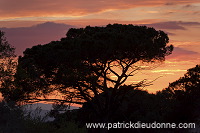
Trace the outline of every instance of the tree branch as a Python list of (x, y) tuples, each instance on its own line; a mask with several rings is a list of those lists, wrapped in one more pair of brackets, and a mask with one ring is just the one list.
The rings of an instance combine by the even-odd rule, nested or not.
[(22, 100), (29, 101), (35, 101), (33, 102), (28, 102), (31, 103), (43, 101), (50, 101), (48, 102), (57, 101), (69, 103), (81, 104), (81, 105), (85, 103), (86, 102), (80, 102), (70, 101), (58, 99), (41, 99), (34, 98), (30, 99), (24, 99)]

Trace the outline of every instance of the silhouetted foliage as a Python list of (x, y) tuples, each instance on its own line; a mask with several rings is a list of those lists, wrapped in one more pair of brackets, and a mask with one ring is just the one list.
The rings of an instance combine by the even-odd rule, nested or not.
[(166, 101), (168, 101), (167, 107), (168, 111), (168, 116), (166, 119), (167, 121), (180, 122), (199, 122), (200, 102), (200, 66), (198, 65), (196, 65), (196, 67), (189, 69), (188, 69), (186, 74), (175, 82), (169, 84), (169, 87), (159, 92), (158, 93), (157, 95), (163, 96)]
[(16, 57), (14, 53), (15, 52), (15, 48), (10, 45), (7, 40), (3, 31), (0, 31), (0, 92), (1, 92), (4, 94), (2, 95), (7, 97), (7, 96), (11, 90), (10, 90), (6, 87), (12, 84), (10, 84), (14, 79), (14, 77), (13, 77), (16, 71), (16, 67), (17, 63), (14, 59)]
[(23, 111), (20, 109), (21, 108), (14, 105), (16, 104), (12, 103), (9, 104), (4, 101), (3, 101), (1, 102), (0, 103), (0, 132), (5, 133), (15, 133), (13, 132), (19, 133), (22, 129), (23, 127), (19, 124), (22, 124), (18, 121), (21, 121), (23, 117)]
[[(116, 97), (110, 97), (119, 102), (117, 104), (116, 102), (111, 105), (114, 108), (106, 108), (111, 110), (109, 111), (105, 110), (102, 112), (97, 112), (97, 109), (93, 108), (99, 108), (98, 103), (100, 98), (101, 100), (102, 108), (106, 102), (106, 99), (111, 93), (113, 88), (108, 88), (111, 92), (107, 93), (104, 92), (97, 96), (99, 97), (94, 97), (92, 101), (89, 104), (88, 102), (84, 103), (82, 108), (74, 110), (69, 110), (64, 113), (56, 113), (55, 119), (52, 124), (58, 128), (67, 127), (69, 122), (73, 122), (80, 126), (76, 127), (85, 129), (85, 123), (94, 122), (105, 122), (106, 115), (109, 115), (109, 122), (117, 123), (118, 122), (125, 122), (129, 123), (130, 121), (134, 123), (141, 122), (147, 123), (160, 122), (167, 122), (164, 117), (169, 117), (168, 110), (169, 109), (165, 107), (169, 104), (161, 102), (164, 101), (163, 97), (154, 94), (150, 94), (146, 91), (135, 88), (132, 86), (127, 86), (125, 85), (120, 87), (117, 91)], [(147, 133), (174, 132), (178, 130), (162, 129), (109, 129), (111, 130), (96, 128), (98, 129), (92, 128), (86, 130), (90, 133), (95, 133), (102, 132), (103, 129), (106, 132), (113, 133), (117, 132), (138, 133)], [(107, 114), (108, 111), (111, 114)], [(102, 109), (98, 109), (99, 111)]]
[(14, 103), (16, 102), (9, 102), (1, 101), (0, 104), (0, 133), (38, 133), (50, 133), (50, 131), (51, 131), (55, 129), (52, 127), (47, 123), (32, 116), (32, 117), (29, 116), (22, 106), (18, 106)]
[[(75, 29), (71, 29), (67, 32), (67, 36), (59, 41), (55, 41), (45, 45), (38, 45), (24, 51), (24, 56), (19, 58), (17, 70), (14, 82), (10, 83), (9, 89), (13, 91), (8, 93), (4, 92), (3, 94), (11, 100), (20, 101), (35, 102), (44, 100), (48, 100), (47, 96), (53, 92), (58, 92), (64, 96), (60, 99), (49, 99), (62, 103), (71, 103), (84, 104), (89, 109), (93, 109), (90, 116), (95, 116), (94, 120), (104, 122), (111, 122), (125, 117), (122, 114), (115, 118), (115, 114), (120, 114), (121, 111), (129, 115), (132, 110), (129, 110), (129, 106), (133, 108), (132, 104), (136, 105), (137, 109), (132, 112), (142, 116), (144, 114), (151, 118), (152, 115), (149, 111), (153, 110), (154, 106), (151, 104), (140, 113), (138, 113), (140, 107), (147, 105), (145, 98), (149, 99), (154, 99), (154, 96), (142, 91), (136, 90), (137, 88), (150, 85), (144, 81), (142, 81), (136, 84), (131, 84), (131, 87), (127, 87), (123, 86), (128, 77), (134, 76), (138, 70), (144, 69), (137, 65), (138, 62), (148, 62), (148, 63), (165, 60), (165, 56), (170, 55), (174, 47), (171, 45), (167, 47), (168, 37), (163, 31), (157, 31), (153, 28), (148, 28), (144, 26), (122, 25), (118, 24), (110, 25), (110, 24), (105, 27), (92, 27), (88, 26), (85, 28)], [(129, 92), (132, 91), (131, 95), (134, 95), (135, 100), (140, 100), (141, 104), (135, 103), (126, 103), (130, 105), (126, 105), (125, 99), (130, 99)], [(145, 99), (142, 100), (137, 97), (136, 93)], [(140, 119), (134, 116), (129, 117), (134, 120)], [(120, 110), (121, 106), (127, 109), (123, 110)], [(112, 78), (113, 75), (117, 78)]]
[[(39, 96), (42, 96), (56, 90), (57, 91), (64, 95), (64, 102), (80, 103), (89, 102), (96, 96), (105, 91), (110, 90), (108, 84), (113, 84), (114, 88), (112, 93), (114, 94), (117, 89), (124, 83), (129, 76), (133, 76), (134, 72), (141, 69), (139, 66), (135, 66), (135, 63), (141, 61), (146, 62), (159, 61), (163, 61), (166, 55), (171, 54), (173, 47), (165, 45), (168, 43), (168, 35), (161, 31), (157, 31), (153, 28), (148, 28), (144, 26), (139, 26), (115, 24), (113, 25), (108, 25), (105, 27), (93, 27), (87, 26), (86, 28), (74, 29), (69, 30), (66, 38), (62, 38), (61, 41), (52, 42), (48, 44), (35, 46), (30, 49), (26, 49), (23, 57), (19, 58), (19, 63), (16, 76), (16, 82), (22, 86), (15, 89), (22, 89), (27, 100), (28, 99), (33, 99)], [(141, 82), (134, 86), (137, 87), (145, 85)], [(112, 79), (111, 75), (117, 76), (116, 80)], [(119, 68), (120, 72), (116, 72), (115, 68)]]
[[(125, 122), (129, 123), (130, 121), (134, 123), (134, 122), (137, 123), (138, 121), (143, 122), (150, 123), (162, 121), (161, 107), (159, 101), (160, 99), (157, 98), (155, 94), (150, 94), (146, 91), (138, 89), (133, 86), (127, 86), (125, 85), (120, 87), (121, 88), (116, 91), (116, 93), (115, 97), (113, 97), (107, 96), (112, 94), (112, 88), (109, 89), (110, 93), (106, 93), (104, 92), (97, 96), (99, 97), (94, 97), (91, 103), (86, 102), (83, 106), (78, 113), (78, 121), (80, 125), (85, 126), (85, 123), (91, 122), (111, 122), (115, 123), (120, 122)], [(122, 131), (127, 132), (133, 132), (137, 133), (144, 132), (155, 132), (155, 130), (153, 129), (147, 129), (149, 130), (141, 129), (110, 129), (109, 132), (113, 133), (117, 131), (122, 132)], [(108, 106), (112, 106), (112, 108), (106, 107), (104, 111), (100, 110), (99, 108), (98, 110), (103, 112), (98, 112), (97, 113), (97, 109), (95, 111), (94, 109), (94, 105), (96, 108), (100, 107), (98, 106), (99, 98), (101, 101), (102, 108), (106, 103), (106, 101), (107, 97), (111, 98), (111, 101), (117, 101)], [(92, 133), (99, 132), (103, 129), (89, 129), (87, 130)], [(156, 131), (159, 132), (158, 128)], [(109, 114), (106, 112), (110, 112)], [(107, 120), (104, 119), (107, 118)], [(110, 110), (105, 110), (108, 109)]]
[[(107, 96), (112, 94), (112, 89), (114, 88), (109, 88), (109, 92), (104, 92), (97, 96), (99, 97), (94, 97), (92, 101), (89, 104), (88, 102), (84, 104), (82, 108), (80, 109), (83, 113), (84, 114), (80, 113), (81, 114), (79, 118), (84, 117), (85, 117), (86, 122), (96, 122), (94, 121), (101, 122), (103, 118), (104, 119), (106, 115), (110, 115), (108, 117), (110, 121), (118, 122), (119, 121), (127, 121), (127, 122), (131, 121), (135, 122), (139, 121), (152, 122), (155, 120), (159, 120), (159, 118), (155, 118), (160, 116), (155, 113), (159, 111), (159, 107), (157, 104), (158, 100), (154, 94), (150, 94), (146, 91), (141, 90), (132, 86), (128, 86), (124, 85), (119, 88), (116, 92), (115, 97), (113, 97)], [(102, 108), (108, 109), (110, 109), (110, 111), (105, 110), (102, 112), (95, 112), (98, 111), (93, 109), (96, 104), (96, 108), (99, 108), (98, 104), (100, 98)], [(107, 108), (103, 107), (106, 103), (107, 97), (109, 97), (111, 101), (117, 101), (115, 102), (111, 102), (113, 103), (108, 106), (112, 106), (112, 108), (107, 107)], [(110, 112), (110, 114), (106, 114), (106, 112)], [(97, 110), (102, 111), (102, 109)], [(98, 115), (95, 114), (100, 114)]]
[[(150, 94), (140, 88), (149, 85), (145, 80), (136, 84), (124, 85), (127, 78), (134, 75), (143, 68), (137, 65), (138, 62), (149, 62), (164, 61), (166, 55), (172, 54), (173, 46), (167, 46), (168, 38), (164, 32), (142, 26), (125, 25), (115, 24), (104, 27), (89, 27), (69, 30), (66, 37), (58, 41), (51, 42), (45, 45), (38, 45), (24, 51), (24, 56), (19, 58), (19, 66), (14, 60), (14, 48), (5, 39), (4, 32), (0, 31), (1, 42), (0, 46), (0, 61), (1, 59), (0, 74), (1, 84), (0, 89), (5, 99), (0, 104), (0, 132), (13, 133), (17, 133), (36, 132), (40, 133), (83, 132), (107, 132), (107, 129), (85, 129), (85, 122), (138, 122), (138, 121), (150, 123), (155, 122), (171, 122), (175, 123), (194, 122), (199, 125), (200, 99), (200, 64), (188, 70), (186, 74), (175, 82), (170, 83), (168, 87), (154, 94)], [(34, 118), (27, 114), (20, 106), (16, 105), (17, 101), (35, 102), (39, 101), (48, 100), (48, 95), (57, 92), (63, 95), (62, 99), (49, 99), (57, 102), (54, 107), (56, 108), (49, 113), (56, 119), (51, 122), (46, 122), (39, 118)], [(167, 132), (186, 132), (190, 130), (170, 129), (165, 130), (161, 129), (117, 129), (118, 132), (152, 133)], [(59, 109), (63, 109), (65, 103), (75, 103), (83, 105), (81, 109), (59, 113)], [(109, 132), (116, 132), (116, 129), (110, 129)], [(15, 75), (15, 69), (17, 65), (17, 72)]]
[(11, 57), (15, 56), (14, 52), (15, 48), (12, 47), (8, 42), (5, 36), (5, 33), (4, 32), (0, 30), (0, 59)]

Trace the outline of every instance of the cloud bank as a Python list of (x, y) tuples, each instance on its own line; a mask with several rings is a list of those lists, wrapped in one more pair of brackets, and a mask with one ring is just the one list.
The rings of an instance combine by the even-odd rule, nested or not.
[(186, 4), (197, 3), (200, 1), (198, 0), (175, 0), (177, 1), (171, 0), (142, 0), (144, 1), (138, 0), (105, 0), (78, 0), (74, 1), (68, 0), (30, 0), (32, 1), (26, 0), (17, 0), (19, 1), (15, 2), (12, 0), (1, 0), (0, 3), (0, 9), (1, 19), (7, 19), (15, 17), (17, 18), (20, 17), (34, 17), (55, 16), (67, 16), (71, 17), (78, 16), (83, 16), (89, 14), (111, 10), (121, 9), (125, 9), (137, 7), (152, 6), (157, 6), (159, 5), (168, 6), (170, 5), (166, 3), (181, 4)]
[(71, 25), (70, 25), (48, 22), (46, 23), (40, 24), (30, 27), (9, 28), (0, 28), (0, 30), (4, 31), (6, 33), (5, 35), (7, 38), (8, 42), (16, 48), (16, 54), (18, 55), (22, 55), (23, 51), (27, 48), (29, 48), (35, 45), (41, 44), (45, 44), (50, 42), (53, 41), (59, 40), (63, 37), (65, 37), (65, 35), (67, 32), (69, 28), (76, 27)]

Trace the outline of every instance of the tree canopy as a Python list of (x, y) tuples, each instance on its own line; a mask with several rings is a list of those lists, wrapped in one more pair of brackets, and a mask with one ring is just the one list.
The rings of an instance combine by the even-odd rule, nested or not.
[[(166, 88), (161, 91), (159, 91), (157, 95), (161, 95), (168, 101), (170, 101), (167, 106), (169, 108), (173, 108), (171, 112), (169, 119), (170, 119), (177, 122), (184, 122), (182, 121), (189, 122), (195, 122), (199, 121), (199, 117), (200, 117), (199, 113), (200, 109), (200, 97), (199, 99), (200, 93), (200, 65), (196, 65), (196, 66), (192, 68), (187, 70), (187, 72), (184, 76), (173, 82), (168, 85), (170, 86)], [(171, 105), (170, 103), (171, 101)]]
[(15, 55), (15, 48), (10, 45), (7, 40), (5, 36), (5, 33), (4, 32), (0, 30), (0, 92), (5, 93), (3, 92), (7, 93), (7, 91), (9, 90), (5, 89), (5, 84), (12, 81), (14, 77), (12, 76), (15, 74), (16, 66), (16, 61), (14, 61)]
[(193, 68), (188, 69), (186, 74), (184, 74), (184, 76), (173, 82), (169, 84), (169, 87), (163, 90), (162, 93), (166, 93), (168, 98), (179, 99), (184, 96), (190, 97), (196, 99), (200, 94), (200, 65), (197, 65)]
[[(23, 98), (20, 99), (43, 100), (37, 98), (55, 91), (63, 94), (63, 102), (75, 103), (82, 104), (90, 101), (96, 96), (103, 92), (105, 92), (111, 88), (114, 88), (112, 94), (115, 95), (115, 91), (120, 88), (120, 86), (124, 84), (128, 77), (134, 75), (136, 71), (142, 69), (134, 64), (140, 61), (147, 62), (164, 61), (165, 57), (171, 53), (173, 49), (173, 45), (167, 46), (169, 39), (167, 35), (162, 31), (157, 31), (153, 28), (149, 28), (145, 26), (124, 25), (118, 24), (110, 24), (105, 27), (92, 27), (88, 26), (84, 28), (79, 28), (77, 29), (73, 28), (68, 31), (65, 38), (63, 38), (59, 41), (53, 41), (48, 44), (35, 46), (24, 51), (24, 56), (19, 58), (17, 72), (15, 76), (15, 84), (13, 90), (16, 90)], [(141, 82), (134, 86), (139, 87), (145, 85)], [(112, 75), (116, 77), (114, 80), (111, 76)], [(116, 68), (120, 69), (116, 72)]]
[(16, 55), (14, 53), (15, 49), (15, 48), (10, 45), (7, 40), (5, 36), (5, 33), (4, 32), (0, 30), (0, 59), (1, 59), (8, 57), (12, 57)]

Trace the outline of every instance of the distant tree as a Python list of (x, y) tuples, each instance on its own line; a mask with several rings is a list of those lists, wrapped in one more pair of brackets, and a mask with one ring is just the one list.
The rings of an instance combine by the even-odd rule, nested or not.
[[(9, 93), (10, 89), (9, 91), (4, 85), (9, 83), (13, 81), (16, 68), (16, 61), (13, 59), (16, 57), (14, 53), (15, 52), (15, 48), (10, 45), (7, 40), (4, 32), (0, 30), (0, 93), (5, 93), (3, 92)], [(17, 106), (15, 106), (15, 102), (13, 102), (7, 103), (6, 98), (2, 99), (4, 98), (0, 97), (0, 132), (7, 132), (11, 133), (15, 131), (17, 133), (18, 133), (21, 127), (19, 126), (19, 122), (21, 119), (23, 115), (23, 111)]]
[(167, 106), (166, 106), (168, 109), (169, 110), (167, 118), (168, 121), (179, 122), (195, 122), (199, 121), (200, 115), (199, 116), (200, 106), (200, 65), (196, 65), (196, 67), (189, 69), (188, 69), (186, 74), (175, 82), (169, 84), (169, 87), (157, 93), (157, 95), (162, 95), (168, 102)]
[(8, 42), (5, 36), (5, 32), (4, 32), (0, 30), (0, 59), (2, 59), (15, 56), (14, 52), (15, 48), (12, 47)]
[[(13, 79), (14, 81), (14, 77), (13, 77), (16, 71), (16, 66), (17, 64), (15, 58), (16, 57), (15, 54), (15, 48), (10, 45), (7, 40), (5, 36), (5, 33), (2, 31), (0, 31), (0, 92), (4, 93), (5, 92), (9, 92), (9, 91), (5, 86), (5, 84), (7, 84), (11, 82)], [(10, 83), (9, 85), (11, 85)]]
[[(167, 55), (171, 54), (173, 47), (172, 45), (166, 46), (169, 40), (167, 35), (162, 31), (157, 31), (153, 28), (148, 28), (145, 26), (139, 26), (115, 24), (110, 24), (105, 27), (93, 27), (87, 26), (86, 28), (74, 29), (70, 29), (66, 35), (66, 38), (62, 38), (61, 41), (55, 41), (45, 45), (38, 45), (24, 51), (24, 56), (19, 58), (17, 73), (15, 76), (15, 82), (13, 83), (12, 90), (17, 92), (18, 100), (33, 101), (49, 100), (45, 97), (54, 92), (58, 92), (63, 95), (62, 99), (49, 99), (62, 103), (76, 103), (78, 104), (91, 103), (98, 115), (107, 109), (107, 114), (105, 118), (106, 121), (114, 111), (117, 100), (119, 96), (117, 92), (127, 79), (129, 77), (135, 75), (137, 71), (143, 69), (135, 63), (142, 62), (149, 62), (164, 61)], [(149, 84), (144, 81), (142, 81), (137, 84), (132, 84), (134, 88), (147, 86)], [(102, 101), (99, 95), (104, 92), (107, 97)], [(94, 104), (92, 101), (95, 96), (98, 102)], [(14, 97), (13, 94), (10, 98)], [(113, 76), (117, 78), (112, 78)]]

